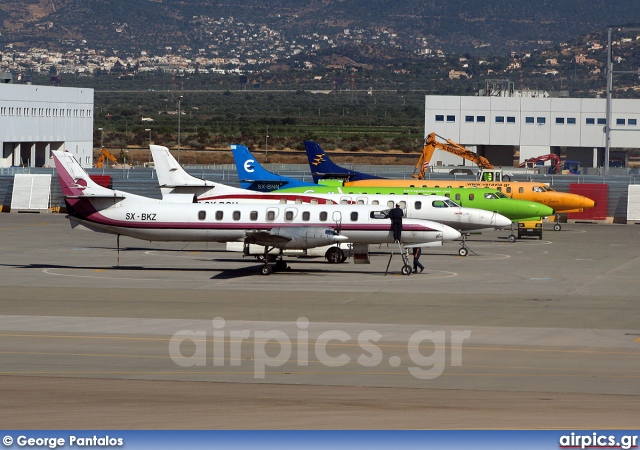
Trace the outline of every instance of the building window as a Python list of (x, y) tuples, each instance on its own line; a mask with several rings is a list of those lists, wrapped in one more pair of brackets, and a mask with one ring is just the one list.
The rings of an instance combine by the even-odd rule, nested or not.
[(545, 124), (546, 122), (546, 118), (544, 117), (537, 117), (536, 121), (538, 125), (539, 124)]
[(504, 121), (504, 116), (496, 116), (495, 121), (497, 123), (504, 123), (505, 119)]
[(485, 120), (485, 116), (477, 116), (476, 121), (479, 123), (485, 123), (486, 119)]
[(597, 124), (600, 125), (606, 125), (606, 119), (604, 118), (598, 118), (597, 120)]
[(637, 119), (628, 119), (627, 124), (627, 125), (632, 126), (636, 126), (637, 124)]
[(465, 116), (465, 122), (472, 122), (470, 123), (474, 122), (474, 116)]
[(555, 119), (555, 123), (558, 124), (563, 124), (565, 123), (565, 119), (560, 117), (556, 117)]
[(567, 124), (574, 125), (576, 124), (576, 118), (567, 118)]
[(625, 119), (622, 119), (618, 118), (617, 120), (616, 118), (616, 125), (625, 125)]
[(594, 125), (595, 123), (595, 119), (593, 118), (586, 118), (586, 122), (585, 120), (586, 125)]
[(515, 117), (511, 116), (508, 116), (507, 119), (507, 123), (515, 124), (516, 122), (516, 121)]
[(455, 116), (453, 115), (447, 115), (446, 119), (448, 123), (449, 122), (455, 122)]
[(444, 115), (436, 115), (435, 117), (435, 121), (438, 122), (444, 122)]
[(525, 117), (525, 123), (528, 124), (533, 124), (534, 122), (534, 117)]

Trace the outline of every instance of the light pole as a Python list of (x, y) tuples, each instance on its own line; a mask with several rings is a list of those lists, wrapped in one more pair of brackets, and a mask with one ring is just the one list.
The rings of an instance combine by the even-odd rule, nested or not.
[[(144, 130), (149, 132), (149, 148), (151, 145), (151, 129), (149, 128)], [(151, 151), (149, 154), (149, 164), (151, 161)]]
[(267, 127), (267, 132), (265, 138), (265, 163), (268, 163), (268, 137), (269, 139), (268, 130), (268, 124)]
[(181, 128), (181, 100), (183, 99), (183, 95), (178, 96), (178, 140), (177, 138), (178, 144), (178, 164), (180, 161), (180, 148)]
[(102, 128), (98, 128), (98, 129), (101, 133), (101, 149), (104, 148), (103, 141), (104, 133), (104, 129)]

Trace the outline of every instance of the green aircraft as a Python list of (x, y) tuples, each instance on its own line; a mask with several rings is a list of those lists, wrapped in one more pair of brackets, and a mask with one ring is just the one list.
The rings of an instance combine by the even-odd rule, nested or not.
[(551, 207), (536, 202), (512, 199), (497, 190), (486, 188), (427, 188), (395, 187), (376, 187), (342, 186), (341, 181), (336, 181), (336, 185), (327, 184), (279, 189), (272, 192), (291, 193), (328, 194), (348, 194), (355, 195), (359, 194), (406, 195), (439, 195), (449, 197), (461, 206), (481, 209), (498, 213), (507, 217), (513, 221), (534, 220), (555, 214)]

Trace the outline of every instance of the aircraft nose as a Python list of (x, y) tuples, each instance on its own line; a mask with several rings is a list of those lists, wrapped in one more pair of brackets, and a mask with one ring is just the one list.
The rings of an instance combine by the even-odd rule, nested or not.
[(453, 240), (458, 239), (461, 237), (461, 233), (453, 228), (445, 225), (443, 225), (442, 228), (442, 239), (445, 240)]
[(593, 200), (585, 196), (581, 206), (583, 208), (593, 208), (596, 206), (596, 202)]
[(510, 227), (512, 222), (511, 219), (508, 218), (500, 214), (496, 213), (495, 212), (493, 219), (494, 226), (499, 227)]
[(523, 208), (518, 208), (519, 212), (524, 216), (529, 217), (546, 217), (554, 214), (553, 208), (543, 204), (535, 202), (531, 202)]

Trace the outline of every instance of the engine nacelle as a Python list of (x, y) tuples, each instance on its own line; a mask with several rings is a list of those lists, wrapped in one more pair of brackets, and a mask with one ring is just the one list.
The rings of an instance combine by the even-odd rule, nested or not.
[(286, 248), (300, 248), (300, 249), (324, 246), (347, 240), (347, 237), (337, 234), (335, 230), (331, 228), (317, 227), (278, 227), (270, 230), (270, 234), (290, 238), (291, 240), (277, 247)]

